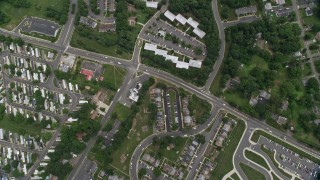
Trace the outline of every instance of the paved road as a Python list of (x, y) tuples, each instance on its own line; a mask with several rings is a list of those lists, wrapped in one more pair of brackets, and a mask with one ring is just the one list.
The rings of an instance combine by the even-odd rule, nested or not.
[(127, 84), (129, 84), (129, 82), (133, 75), (132, 73), (128, 73), (125, 78), (124, 81), (123, 85), (121, 86), (119, 91), (116, 94), (106, 114), (102, 119), (100, 123), (101, 124), (101, 128), (95, 137), (90, 139), (86, 146), (85, 150), (79, 155), (77, 156), (80, 157), (78, 161), (74, 167), (71, 173), (69, 174), (68, 179), (73, 180), (81, 179), (82, 178), (78, 176), (82, 174), (79, 174), (79, 173), (82, 168), (82, 166), (86, 164), (87, 163), (84, 163), (85, 160), (92, 147), (93, 147), (102, 131), (114, 109), (122, 94), (123, 94)]
[(225, 50), (226, 46), (225, 35), (223, 24), (220, 17), (217, 1), (219, 0), (212, 0), (212, 8), (214, 17), (218, 28), (220, 41), (220, 47), (219, 54), (218, 58), (215, 63), (212, 71), (209, 75), (209, 77), (204, 87), (204, 89), (206, 92), (210, 92), (210, 88), (213, 81), (215, 77), (218, 72), (224, 58)]
[[(214, 121), (210, 131), (208, 133), (204, 133), (205, 135), (206, 142), (205, 143), (200, 145), (198, 152), (197, 150), (196, 158), (193, 163), (186, 179), (188, 180), (192, 180), (196, 178), (197, 172), (197, 171), (201, 165), (199, 164), (203, 161), (204, 157), (204, 154), (210, 142), (210, 140), (213, 140), (217, 132), (221, 122), (222, 122), (223, 116), (222, 118), (222, 113), (219, 113), (216, 118), (211, 120), (211, 121), (215, 120)], [(212, 116), (216, 116), (217, 112), (218, 113), (217, 109), (214, 109)]]

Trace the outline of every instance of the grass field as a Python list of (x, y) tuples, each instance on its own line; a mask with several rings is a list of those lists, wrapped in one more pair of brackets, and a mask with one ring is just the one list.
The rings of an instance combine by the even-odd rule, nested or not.
[(21, 134), (30, 134), (32, 136), (36, 136), (41, 135), (41, 128), (39, 124), (31, 124), (23, 123), (23, 124), (12, 121), (7, 118), (2, 118), (4, 119), (0, 121), (0, 127), (6, 130), (8, 130)]
[(103, 82), (110, 83), (110, 84), (114, 84), (114, 86), (116, 89), (120, 88), (120, 87), (122, 84), (127, 72), (125, 69), (110, 65), (106, 64), (102, 66), (104, 67), (104, 72), (103, 76), (104, 78)]
[[(78, 27), (76, 27), (71, 40), (71, 46), (83, 49), (94, 52), (108, 55), (112, 56), (129, 60), (131, 59), (133, 52), (131, 52), (118, 46), (119, 45), (105, 45), (94, 39), (91, 39), (87, 37), (81, 36)], [(109, 39), (113, 41), (118, 41), (117, 33), (113, 32), (114, 33), (106, 32), (102, 33), (97, 31), (98, 30), (90, 30), (91, 36), (97, 37), (101, 36), (105, 36)], [(142, 26), (138, 24), (134, 27), (134, 30), (129, 32), (128, 38), (129, 36), (134, 42), (142, 28)]]
[(117, 104), (116, 105), (116, 106), (113, 112), (116, 113), (117, 113), (117, 119), (121, 121), (125, 121), (128, 117), (128, 116), (131, 112), (132, 110), (129, 108), (119, 103)]
[(252, 161), (260, 165), (265, 168), (265, 169), (270, 170), (270, 168), (264, 159), (259, 155), (258, 154), (248, 150), (245, 150), (245, 156)]
[(263, 174), (251, 167), (243, 163), (240, 163), (240, 166), (241, 168), (244, 172), (248, 178), (250, 180), (265, 180), (266, 178)]
[(281, 180), (277, 177), (279, 176), (277, 176), (272, 172), (271, 172), (273, 179), (274, 180)]
[(240, 180), (239, 176), (235, 173), (231, 175), (231, 179), (232, 178), (235, 180)]
[(248, 64), (250, 65), (247, 66), (245, 65), (242, 70), (240, 74), (241, 76), (245, 76), (249, 75), (249, 73), (253, 68), (258, 67), (264, 70), (268, 69), (268, 65), (263, 58), (262, 58), (258, 56), (254, 55), (255, 56), (252, 56), (251, 60)]
[(294, 146), (291, 145), (283, 141), (276, 137), (269, 134), (264, 131), (258, 130), (256, 130), (253, 134), (251, 140), (255, 142), (258, 142), (259, 137), (262, 136), (263, 136), (273, 141), (278, 143), (291, 150), (297, 153), (301, 156), (306, 158), (318, 164), (320, 163), (320, 159), (318, 159), (302, 150), (299, 149)]
[[(182, 138), (183, 143), (179, 143), (182, 145), (180, 146), (175, 146), (173, 149), (169, 150), (165, 149), (163, 152), (162, 150), (163, 158), (165, 158), (171, 161), (172, 162), (174, 162), (175, 164), (178, 159), (180, 154), (183, 150), (184, 146), (187, 142), (188, 138)], [(160, 151), (159, 150), (159, 148), (153, 145), (151, 145), (147, 148), (149, 149), (154, 152)]]
[[(116, 45), (114, 46), (106, 46), (93, 39), (89, 39), (88, 37), (81, 36), (76, 28), (73, 34), (71, 41), (71, 46), (78, 48), (79, 48), (94, 52), (108, 55), (125, 59), (130, 59), (132, 55), (132, 51), (131, 53), (124, 50)], [(116, 33), (100, 33), (97, 31), (93, 31), (93, 29), (90, 33), (94, 34), (94, 36), (107, 36), (115, 41), (116, 41), (117, 37)], [(123, 52), (119, 54), (119, 50)]]
[(275, 167), (277, 167), (278, 170), (285, 176), (291, 179), (292, 177), (292, 176), (285, 172), (283, 169), (279, 168), (278, 164), (274, 158), (274, 153), (276, 152), (272, 151), (271, 151), (267, 149), (262, 146), (261, 147), (262, 151), (264, 151), (269, 157), (272, 161)]
[(224, 151), (221, 151), (218, 158), (217, 159), (217, 166), (212, 173), (212, 176), (218, 178), (218, 179), (222, 179), (224, 176), (226, 174), (232, 170), (233, 169), (232, 158), (233, 160), (233, 155), (235, 151), (244, 132), (245, 128), (245, 123), (242, 121), (238, 121), (237, 125), (236, 126), (233, 130), (231, 137), (229, 137), (230, 141), (229, 145), (225, 147)]
[[(129, 169), (130, 159), (135, 149), (141, 141), (149, 136), (153, 133), (152, 123), (150, 123), (149, 113), (145, 113), (144, 109), (148, 107), (150, 100), (149, 93), (147, 93), (147, 94), (142, 105), (141, 104), (140, 112), (136, 115), (132, 128), (127, 137), (123, 142), (121, 147), (111, 155), (114, 157), (114, 161), (111, 165), (119, 169), (124, 172), (124, 173), (129, 174)], [(120, 104), (117, 104), (116, 108), (115, 108), (114, 112), (117, 112), (119, 121), (120, 119), (124, 120), (128, 114), (130, 114), (131, 109), (127, 108), (127, 107)], [(121, 156), (122, 156), (125, 155), (126, 159), (123, 163), (119, 161)], [(146, 131), (141, 130), (143, 127), (147, 127)]]
[(10, 17), (11, 21), (7, 24), (1, 25), (0, 27), (5, 29), (10, 30), (14, 29), (24, 18), (25, 17), (30, 16), (34, 16), (38, 17), (45, 18), (45, 9), (48, 7), (52, 7), (56, 9), (61, 9), (62, 7), (62, 0), (53, 0), (55, 1), (49, 0), (27, 0), (32, 4), (30, 8), (16, 8), (9, 4), (10, 3), (2, 2), (0, 0), (0, 10)]

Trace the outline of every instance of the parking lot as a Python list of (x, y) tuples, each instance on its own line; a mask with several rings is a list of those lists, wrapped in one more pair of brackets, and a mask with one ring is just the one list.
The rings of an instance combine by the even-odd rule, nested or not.
[(300, 155), (273, 141), (261, 136), (259, 139), (258, 143), (261, 144), (265, 145), (265, 147), (271, 150), (276, 151), (276, 160), (281, 164), (283, 168), (295, 174), (300, 175), (301, 178), (306, 179), (316, 179), (317, 174), (320, 170), (319, 165), (307, 159), (303, 158), (300, 157)]
[(37, 33), (45, 35), (51, 37), (56, 37), (61, 27), (60, 25), (52, 21), (47, 20), (33, 17), (29, 17), (31, 18), (26, 18), (18, 25), (17, 29), (18, 29), (23, 32), (30, 33)]
[[(203, 60), (206, 56), (206, 46), (202, 43), (194, 38), (174, 27), (168, 24), (161, 20), (151, 19), (146, 26), (147, 27), (148, 27), (146, 31), (142, 31), (139, 37), (147, 41), (152, 42), (160, 46), (176, 51), (176, 52), (189, 57), (192, 59), (197, 60)], [(183, 43), (173, 43), (172, 41), (168, 40), (167, 41), (165, 37), (169, 35), (170, 36), (174, 36), (186, 45), (190, 45), (188, 47), (182, 45)], [(195, 47), (199, 47), (202, 49), (203, 53), (200, 55), (196, 55), (194, 52)]]

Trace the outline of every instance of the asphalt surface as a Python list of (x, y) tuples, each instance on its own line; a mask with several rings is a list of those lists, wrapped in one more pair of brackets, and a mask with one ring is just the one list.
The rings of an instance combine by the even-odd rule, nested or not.
[[(164, 105), (165, 112), (166, 118), (166, 128), (169, 133), (171, 130), (171, 126), (169, 126), (173, 123), (175, 123), (173, 118), (177, 117), (172, 117), (172, 112), (171, 107), (175, 105), (177, 106), (177, 113), (174, 112), (175, 115), (177, 115), (179, 125), (179, 129), (182, 130), (182, 120), (181, 111), (180, 96), (177, 89), (173, 87), (168, 87), (163, 91)], [(168, 100), (167, 92), (171, 90), (175, 92), (175, 104), (171, 104), (170, 101), (170, 97)], [(168, 104), (169, 102), (170, 106), (169, 108)], [(175, 108), (174, 109), (175, 111)]]

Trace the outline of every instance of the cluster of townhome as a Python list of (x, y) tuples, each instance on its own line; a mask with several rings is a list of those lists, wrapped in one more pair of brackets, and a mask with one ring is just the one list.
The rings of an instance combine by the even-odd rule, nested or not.
[(162, 168), (162, 172), (175, 179), (179, 179), (180, 180), (184, 179), (185, 173), (184, 174), (183, 169), (184, 168), (180, 167), (179, 168), (166, 162), (164, 164), (163, 162)]
[[(106, 32), (110, 31), (112, 32), (116, 31), (116, 18), (114, 17), (105, 17), (102, 15), (96, 16), (92, 15), (87, 17), (81, 16), (79, 22), (93, 29), (94, 29), (98, 26), (99, 33), (100, 32)], [(103, 4), (105, 7), (104, 11), (107, 13), (114, 13), (116, 9), (116, 4), (115, 0), (105, 0), (103, 3)], [(96, 2), (99, 3), (101, 3), (102, 2), (98, 1)], [(98, 4), (98, 8), (100, 5)]]
[(0, 43), (0, 48), (3, 50), (9, 50), (10, 52), (24, 55), (29, 56), (34, 58), (38, 58), (46, 60), (53, 60), (55, 56), (55, 53), (52, 52), (47, 50), (36, 47), (34, 47), (26, 45), (22, 46), (22, 47), (17, 45), (17, 44), (12, 43), (8, 46), (3, 43)]
[(228, 122), (223, 124), (222, 128), (220, 128), (218, 135), (217, 134), (215, 141), (216, 139), (215, 144), (216, 146), (221, 148), (222, 146), (223, 148), (223, 144), (228, 136), (229, 133), (232, 129), (232, 123), (233, 122), (229, 121)]
[(211, 179), (211, 173), (214, 169), (216, 165), (217, 164), (213, 164), (209, 159), (205, 159), (205, 160), (201, 165), (199, 173), (196, 179), (199, 180)]
[[(69, 101), (64, 94), (56, 92), (46, 89), (23, 83), (17, 82), (12, 82), (14, 85), (14, 87), (7, 87), (11, 89), (11, 101), (17, 103), (25, 105), (31, 107), (36, 107), (37, 104), (35, 94), (38, 91), (40, 91), (41, 97), (45, 99), (44, 103), (44, 107), (46, 111), (49, 111), (57, 113), (61, 113), (63, 108), (64, 108), (64, 104), (69, 104)], [(11, 83), (10, 85), (7, 86), (11, 86)]]
[(116, 21), (115, 17), (106, 17), (102, 19), (98, 24), (98, 22), (97, 20), (90, 16), (87, 17), (81, 16), (79, 22), (93, 29), (94, 29), (98, 26), (99, 33), (100, 32), (106, 32), (110, 31), (112, 32), (116, 31)]
[[(57, 120), (53, 117), (46, 115), (42, 114), (41, 112), (37, 113), (20, 108), (16, 107), (6, 104), (5, 103), (6, 111), (5, 109), (6, 114), (14, 114), (12, 115), (16, 116), (18, 112), (19, 113), (25, 117), (27, 118), (32, 117), (33, 120), (37, 122), (37, 121), (41, 122), (39, 121), (45, 120), (49, 120), (53, 123), (57, 123)], [(48, 124), (46, 128), (46, 129), (50, 129), (52, 128), (51, 124)]]
[(183, 16), (181, 14), (175, 15), (168, 10), (163, 14), (172, 22), (176, 21), (175, 20), (183, 26), (187, 24), (193, 28), (193, 30), (192, 32), (198, 36), (198, 37), (202, 39), (206, 34), (206, 33), (199, 28), (199, 23), (196, 21), (191, 17), (190, 17), (187, 19)]
[[(9, 164), (14, 160), (19, 162), (17, 167), (13, 167), (16, 168), (19, 172), (23, 172), (25, 176), (26, 175), (28, 170), (27, 168), (27, 164), (33, 163), (32, 160), (32, 153), (16, 149), (14, 146), (10, 147), (0, 145), (0, 166), (2, 167)], [(9, 131), (3, 130), (5, 129), (0, 129), (0, 140), (2, 141), (6, 141), (17, 145), (23, 147), (28, 147), (30, 148), (33, 144), (33, 146), (36, 150), (40, 150), (44, 148), (44, 143), (42, 143), (42, 139), (40, 142), (35, 141), (32, 137), (28, 136), (27, 138), (21, 135), (16, 134), (18, 133), (13, 133)]]
[(153, 103), (157, 106), (158, 110), (156, 120), (156, 127), (157, 131), (161, 132), (162, 131), (166, 129), (165, 124), (165, 120), (163, 108), (163, 101), (162, 94), (163, 94), (162, 90), (158, 88), (155, 88), (150, 90), (150, 98)]
[(154, 168), (158, 168), (160, 165), (161, 161), (157, 159), (148, 153), (146, 153), (142, 156), (142, 160), (149, 165), (153, 166), (152, 167), (152, 169)]
[(195, 124), (195, 120), (194, 118), (190, 116), (190, 112), (188, 108), (189, 102), (188, 98), (186, 97), (182, 99), (182, 111), (184, 122), (184, 126), (194, 126)]
[[(20, 77), (23, 79), (31, 81), (37, 81), (41, 83), (43, 83), (47, 78), (45, 74), (46, 71), (48, 67), (45, 63), (30, 61), (26, 60), (26, 59), (10, 55), (12, 56), (7, 56), (3, 57), (5, 64), (9, 65), (10, 68), (6, 69), (5, 71), (6, 73), (11, 75)], [(14, 69), (11, 69), (10, 65), (14, 67)]]
[(0, 140), (9, 142), (13, 144), (20, 145), (18, 146), (30, 148), (33, 146), (35, 150), (39, 150), (38, 151), (42, 150), (45, 146), (45, 144), (41, 138), (38, 142), (34, 137), (32, 137), (29, 135), (25, 135), (23, 136), (16, 133), (10, 132), (12, 131), (5, 130), (0, 128)]
[(159, 49), (158, 49), (156, 44), (146, 43), (145, 42), (144, 48), (145, 50), (152, 51), (157, 55), (164, 57), (166, 61), (170, 61), (175, 64), (177, 68), (189, 69), (189, 67), (200, 68), (201, 68), (202, 62), (202, 61), (193, 60), (189, 60), (189, 62), (185, 62), (181, 61), (178, 60), (178, 56), (170, 55), (169, 55), (167, 50)]
[(196, 154), (197, 151), (199, 147), (199, 143), (198, 142), (194, 140), (195, 141), (192, 141), (189, 145), (185, 146), (183, 154), (179, 159), (181, 160), (181, 164), (186, 167), (190, 167), (189, 166), (192, 160)]

